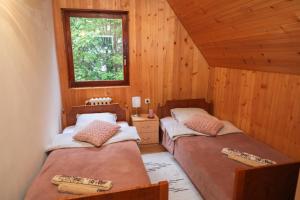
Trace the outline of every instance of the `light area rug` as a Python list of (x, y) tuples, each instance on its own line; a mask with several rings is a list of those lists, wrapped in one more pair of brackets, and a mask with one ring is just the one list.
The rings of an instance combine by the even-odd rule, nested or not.
[(167, 152), (162, 152), (160, 153), (143, 154), (142, 157), (145, 166), (148, 174), (152, 183), (157, 183), (160, 181), (167, 180), (169, 183), (169, 200), (203, 200), (196, 188), (193, 185), (187, 176), (184, 172), (180, 167), (171, 154)]

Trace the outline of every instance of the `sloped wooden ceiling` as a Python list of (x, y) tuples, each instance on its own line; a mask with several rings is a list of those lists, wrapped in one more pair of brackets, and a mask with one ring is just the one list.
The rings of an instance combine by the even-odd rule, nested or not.
[(227, 67), (279, 72), (300, 74), (300, 0), (219, 0), (215, 1), (209, 0), (167, 0), (183, 24), (198, 47), (204, 55), (210, 66)]

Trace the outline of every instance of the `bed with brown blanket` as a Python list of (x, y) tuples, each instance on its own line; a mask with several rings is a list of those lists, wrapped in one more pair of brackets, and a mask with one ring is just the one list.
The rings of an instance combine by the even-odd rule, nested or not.
[[(230, 134), (222, 135), (216, 137), (196, 136), (189, 135), (172, 139), (168, 133), (166, 128), (167, 124), (161, 123), (162, 135), (162, 144), (169, 152), (173, 154), (176, 159), (205, 199), (212, 200), (247, 199), (293, 199), (295, 191), (300, 163), (290, 163), (292, 160), (285, 155), (258, 141), (242, 133), (238, 132)], [(276, 161), (278, 165), (254, 168), (230, 159), (220, 152), (225, 147), (246, 152)], [(204, 109), (212, 114), (212, 105), (201, 99), (196, 100), (190, 100), (168, 101), (165, 106), (159, 107), (159, 113), (160, 117), (169, 120), (173, 120), (168, 116), (171, 116), (170, 110), (174, 108), (188, 108), (192, 107)], [(251, 176), (244, 175), (250, 173)], [(259, 171), (258, 169), (263, 170), (263, 172)], [(252, 175), (256, 178), (251, 177)]]
[[(64, 148), (51, 151), (40, 172), (34, 180), (26, 195), (25, 199), (30, 200), (42, 199), (45, 200), (50, 200), (66, 198), (78, 198), (78, 195), (74, 195), (58, 192), (57, 186), (51, 183), (51, 179), (56, 175), (76, 176), (104, 180), (108, 180), (112, 181), (112, 189), (102, 194), (82, 197), (81, 199), (103, 199), (107, 198), (116, 199), (139, 199), (141, 195), (147, 195), (148, 200), (161, 199), (167, 199), (168, 192), (166, 181), (155, 185), (151, 185), (150, 181), (141, 158), (139, 149), (135, 141), (126, 141), (118, 142), (106, 145), (99, 148), (94, 147), (74, 148)], [(112, 112), (117, 114), (119, 120), (124, 121), (126, 118), (124, 111), (121, 110), (118, 105), (110, 105), (106, 106), (86, 107), (80, 107), (74, 108), (70, 114), (72, 117), (69, 121), (68, 125), (72, 125), (74, 121), (73, 117), (75, 117), (77, 113), (108, 112)]]

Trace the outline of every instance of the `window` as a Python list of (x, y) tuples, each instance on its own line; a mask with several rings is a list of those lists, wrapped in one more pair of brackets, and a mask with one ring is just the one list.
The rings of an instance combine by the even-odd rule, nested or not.
[(107, 86), (129, 85), (128, 34), (128, 13), (121, 11), (93, 11), (71, 10), (64, 10), (64, 26), (66, 46), (67, 56), (68, 60), (69, 82), (70, 87), (84, 87)]

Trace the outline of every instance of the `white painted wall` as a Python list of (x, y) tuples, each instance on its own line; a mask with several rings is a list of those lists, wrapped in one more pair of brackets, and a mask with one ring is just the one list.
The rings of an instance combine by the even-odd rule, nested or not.
[(52, 7), (51, 0), (1, 0), (0, 3), (0, 159), (0, 175), (1, 179), (0, 190), (0, 199), (6, 200), (23, 199), (25, 193), (32, 180), (40, 168), (45, 158), (44, 150), (46, 146), (60, 129), (60, 120), (61, 100), (60, 95), (58, 70), (56, 58), (52, 14)]

